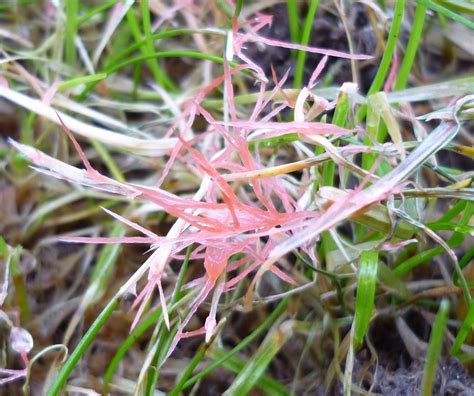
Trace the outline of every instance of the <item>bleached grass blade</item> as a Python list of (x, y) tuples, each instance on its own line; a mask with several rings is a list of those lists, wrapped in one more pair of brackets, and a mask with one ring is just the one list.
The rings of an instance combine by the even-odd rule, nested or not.
[(149, 140), (134, 138), (103, 128), (97, 127), (78, 120), (66, 114), (60, 112), (56, 112), (51, 106), (46, 105), (39, 100), (30, 97), (15, 91), (5, 86), (0, 86), (0, 96), (30, 111), (48, 119), (56, 124), (60, 125), (60, 118), (69, 129), (77, 134), (87, 138), (95, 139), (109, 146), (146, 156), (157, 157), (167, 154), (173, 149), (177, 142), (176, 138), (151, 139)]
[(372, 106), (373, 109), (378, 112), (385, 123), (387, 127), (388, 132), (392, 140), (397, 147), (402, 159), (406, 158), (406, 154), (403, 145), (403, 140), (401, 134), (400, 128), (392, 112), (387, 100), (387, 95), (383, 92), (379, 92), (368, 97), (369, 106)]
[(400, 91), (392, 92), (387, 95), (388, 101), (390, 104), (408, 102), (416, 102), (437, 99), (451, 96), (471, 94), (474, 90), (474, 76), (465, 78), (442, 82), (420, 87), (410, 88)]
[(116, 4), (109, 15), (108, 22), (105, 28), (101, 39), (93, 53), (92, 60), (94, 65), (97, 65), (99, 59), (103, 51), (109, 42), (111, 37), (122, 20), (130, 8), (135, 2), (135, 0), (127, 0), (124, 2), (120, 2)]

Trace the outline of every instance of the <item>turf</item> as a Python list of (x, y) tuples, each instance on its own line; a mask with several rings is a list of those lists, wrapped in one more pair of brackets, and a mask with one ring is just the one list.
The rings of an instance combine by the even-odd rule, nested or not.
[(407, 1), (337, 2), (331, 1), (245, 2), (89, 1), (49, 2), (8, 1), (0, 6), (0, 394), (12, 394), (263, 395), (356, 394), (471, 394), (474, 355), (473, 171), (474, 55), (466, 37), (472, 35), (474, 10), (469, 1)]

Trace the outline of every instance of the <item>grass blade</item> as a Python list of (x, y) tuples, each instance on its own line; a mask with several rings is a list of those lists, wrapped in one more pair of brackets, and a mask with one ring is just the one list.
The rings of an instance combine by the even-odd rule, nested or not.
[[(397, 40), (398, 39), (403, 18), (406, 0), (397, 0), (395, 5), (394, 14), (386, 45), (379, 67), (372, 83), (368, 91), (367, 96), (371, 95), (381, 90), (388, 74), (393, 57), (395, 52)], [(358, 117), (359, 121), (363, 120), (366, 117), (367, 107), (363, 105), (359, 111)]]
[[(91, 276), (90, 283), (84, 294), (83, 298), (76, 312), (70, 320), (64, 336), (64, 344), (67, 344), (81, 319), (86, 311), (91, 305), (99, 302), (104, 293), (109, 278), (119, 256), (122, 246), (121, 244), (111, 244), (103, 247)], [(110, 237), (120, 237), (125, 235), (125, 231), (121, 223), (116, 223), (110, 233)]]
[(75, 87), (79, 85), (85, 84), (93, 82), (96, 82), (104, 80), (107, 76), (105, 73), (99, 73), (97, 74), (80, 77), (74, 78), (63, 82), (59, 85), (58, 90), (58, 91), (62, 91)]
[(469, 335), (472, 334), (472, 330), (474, 325), (474, 301), (469, 302), (469, 308), (465, 318), (461, 326), (455, 339), (452, 347), (450, 353), (455, 356), (458, 355), (461, 350), (462, 346)]
[(287, 5), (289, 21), (290, 36), (292, 43), (298, 43), (300, 38), (299, 21), (298, 0), (288, 0)]
[(269, 333), (267, 335), (264, 340), (255, 353), (244, 366), (233, 382), (230, 388), (228, 388), (224, 394), (226, 396), (244, 396), (249, 393), (263, 374), (274, 357), (283, 346), (293, 333), (291, 322), (284, 322), (283, 324)]
[(54, 383), (47, 392), (47, 396), (58, 396), (66, 383), (69, 376), (78, 363), (85, 352), (95, 339), (98, 333), (112, 314), (119, 302), (119, 296), (114, 296), (102, 311), (90, 327), (64, 365), (60, 371)]
[[(314, 18), (319, 4), (319, 0), (311, 0), (310, 7), (307, 13), (304, 25), (301, 39), (300, 44), (304, 45), (308, 45), (313, 27)], [(306, 62), (307, 52), (303, 51), (298, 51), (297, 60), (295, 68), (294, 85), (295, 88), (301, 88), (304, 74), (305, 62)]]
[(360, 260), (357, 290), (355, 312), (354, 346), (357, 350), (360, 347), (367, 331), (374, 307), (375, 290), (376, 286), (378, 263), (378, 252), (370, 250), (372, 251), (364, 251), (361, 256)]
[[(289, 396), (290, 393), (288, 389), (283, 385), (269, 376), (262, 374), (259, 379), (255, 385), (255, 387), (261, 390), (270, 396)], [(234, 356), (228, 360), (222, 365), (227, 369), (236, 374), (240, 373), (245, 367), (247, 363), (238, 357)], [(218, 348), (214, 347), (208, 354), (212, 359), (217, 360), (221, 358), (226, 355), (227, 351), (223, 349)]]
[(439, 361), (443, 343), (444, 333), (446, 327), (450, 306), (449, 301), (445, 299), (441, 302), (438, 314), (433, 325), (429, 342), (428, 350), (425, 364), (421, 395), (424, 396), (431, 396)]
[(379, 92), (382, 87), (389, 70), (393, 57), (403, 18), (406, 1), (404, 0), (397, 0), (394, 11), (392, 22), (387, 41), (385, 50), (376, 75), (369, 89), (368, 94), (369, 95)]
[(266, 331), (266, 329), (272, 325), (280, 316), (284, 314), (288, 305), (289, 299), (285, 297), (266, 319), (250, 335), (246, 337), (235, 347), (224, 356), (207, 367), (187, 381), (183, 387), (184, 390), (189, 387), (222, 365), (226, 361), (248, 346), (257, 338)]
[(405, 88), (408, 82), (413, 63), (415, 59), (418, 48), (419, 47), (423, 29), (426, 13), (426, 7), (424, 4), (418, 3), (416, 8), (411, 31), (404, 58), (401, 65), (395, 85), (395, 90), (400, 90)]
[(78, 26), (77, 19), (79, 7), (79, 0), (69, 0), (65, 2), (66, 11), (65, 42), (65, 59), (67, 64), (75, 69), (77, 56), (76, 49), (76, 38)]
[(457, 22), (466, 26), (471, 29), (474, 29), (474, 23), (468, 19), (452, 11), (448, 8), (431, 0), (417, 0), (417, 2), (422, 4), (435, 11)]

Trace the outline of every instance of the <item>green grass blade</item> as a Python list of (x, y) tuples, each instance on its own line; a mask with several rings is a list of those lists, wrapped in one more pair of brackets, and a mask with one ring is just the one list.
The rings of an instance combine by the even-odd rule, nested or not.
[(92, 343), (107, 320), (112, 314), (119, 302), (119, 296), (114, 296), (109, 302), (96, 319), (81, 340), (60, 371), (55, 381), (46, 394), (49, 396), (55, 396), (59, 395), (69, 376), (87, 349)]
[[(153, 355), (151, 362), (147, 368), (144, 386), (137, 385), (137, 390), (139, 389), (144, 396), (154, 396), (157, 383), (161, 373), (161, 367), (160, 360), (166, 356), (166, 351), (168, 351), (173, 339), (176, 334), (178, 329), (178, 325), (174, 326), (170, 331), (163, 327), (163, 324), (160, 320), (155, 331), (159, 332), (159, 337), (157, 341), (153, 343), (152, 347), (150, 350), (150, 355)], [(143, 386), (143, 392), (141, 389)]]
[[(341, 91), (338, 97), (338, 99), (332, 122), (335, 126), (344, 127), (346, 123), (350, 108), (349, 98), (346, 92)], [(323, 186), (334, 186), (334, 181), (335, 171), (336, 165), (334, 161), (329, 161), (323, 165)]]
[(143, 43), (139, 48), (144, 56), (144, 60), (146, 60), (156, 83), (161, 86), (164, 79), (164, 75), (158, 65), (157, 61), (157, 57), (150, 55), (154, 51), (153, 47), (150, 51), (149, 42), (146, 37), (143, 41), (142, 34), (136, 17), (132, 8), (128, 10), (126, 15), (128, 24), (134, 38), (135, 42), (141, 42)]
[(395, 90), (400, 90), (406, 87), (417, 51), (420, 44), (426, 13), (426, 5), (418, 3), (416, 8), (409, 40), (405, 51), (405, 55), (399, 70), (397, 80), (394, 86)]
[[(185, 57), (197, 59), (208, 60), (220, 64), (224, 63), (223, 57), (213, 55), (205, 54), (200, 52), (192, 51), (163, 51), (161, 52), (157, 52), (150, 54), (135, 57), (123, 62), (122, 63), (110, 66), (109, 68), (105, 70), (105, 74), (111, 74), (116, 72), (126, 67), (127, 66), (151, 59), (160, 58), (180, 57), (187, 58)], [(233, 66), (235, 66), (235, 62), (228, 62)]]
[[(68, 344), (73, 333), (83, 317), (86, 310), (92, 305), (99, 302), (105, 292), (109, 280), (122, 248), (122, 244), (110, 244), (104, 246), (100, 253), (90, 279), (90, 282), (75, 313), (71, 319), (65, 332), (63, 344)], [(109, 237), (121, 237), (125, 235), (125, 231), (121, 223), (115, 223), (110, 233)]]
[[(319, 0), (311, 0), (310, 4), (303, 27), (300, 44), (303, 45), (308, 45), (310, 38), (311, 33), (313, 26), (315, 16), (319, 4)], [(295, 68), (294, 85), (295, 88), (301, 88), (304, 74), (304, 71), (307, 55), (306, 51), (298, 51), (296, 64)]]
[(244, 0), (237, 0), (236, 7), (235, 6), (234, 16), (235, 18), (239, 18), (241, 11), (243, 6)]
[(0, 304), (2, 306), (8, 294), (9, 277), (11, 276), (15, 288), (14, 291), (16, 299), (16, 302), (19, 308), (20, 318), (21, 323), (26, 323), (28, 320), (30, 315), (29, 311), (28, 298), (25, 281), (20, 263), (21, 259), (22, 246), (17, 246), (14, 248), (9, 247), (4, 238), (0, 234), (0, 266), (1, 272), (0, 277)]
[(288, 0), (287, 3), (288, 16), (289, 20), (290, 38), (293, 43), (299, 43), (300, 39), (300, 28), (298, 4), (298, 0)]
[(74, 78), (63, 82), (59, 85), (58, 90), (59, 92), (75, 87), (79, 85), (86, 84), (93, 82), (96, 83), (105, 79), (108, 76), (104, 73), (99, 73), (97, 74), (91, 75)]
[(18, 246), (13, 249), (10, 258), (10, 268), (11, 276), (13, 283), (15, 287), (15, 294), (19, 310), (21, 323), (27, 323), (30, 317), (30, 311), (28, 301), (28, 294), (25, 281), (25, 277), (23, 274), (20, 263), (21, 257), (20, 258), (22, 247)]
[[(231, 385), (224, 394), (226, 396), (244, 396), (248, 394), (260, 379), (263, 374), (274, 357), (288, 340), (293, 333), (293, 329), (289, 322), (285, 322), (269, 333), (267, 335), (257, 350), (244, 366)], [(263, 385), (260, 382), (260, 387)], [(268, 388), (266, 394), (269, 390)]]
[[(368, 133), (378, 142), (382, 143), (386, 141), (388, 134), (391, 138), (393, 143), (400, 149), (403, 145), (400, 128), (394, 116), (393, 115), (385, 92), (378, 92), (369, 96), (367, 108), (368, 108), (366, 126)], [(362, 156), (362, 168), (369, 171), (377, 159), (377, 154), (365, 153)], [(376, 173), (381, 176), (383, 176), (391, 170), (386, 161), (383, 160)], [(364, 140), (364, 144), (372, 146), (372, 141), (368, 136)]]
[(442, 5), (446, 8), (451, 10), (469, 14), (470, 15), (474, 15), (474, 2), (471, 0), (436, 0), (436, 2), (441, 4)]
[(378, 252), (374, 251), (364, 251), (361, 256), (360, 260), (358, 282), (356, 299), (355, 314), (354, 346), (357, 350), (362, 343), (368, 328), (373, 311), (377, 276), (378, 262)]
[(443, 343), (444, 334), (447, 322), (450, 306), (449, 301), (445, 299), (441, 302), (438, 314), (433, 325), (430, 338), (424, 370), (421, 395), (424, 396), (431, 396), (439, 361)]
[(462, 269), (463, 268), (473, 259), (474, 259), (474, 243), (466, 252), (463, 257), (459, 260), (459, 265)]
[[(96, 301), (103, 292), (107, 281), (119, 256), (122, 248), (122, 244), (110, 244), (104, 246), (99, 256), (93, 272), (91, 276), (91, 280), (90, 285), (86, 292), (86, 294), (90, 299), (89, 303)], [(110, 237), (121, 237), (125, 235), (125, 231), (123, 225), (120, 223), (115, 223), (110, 233)]]
[(87, 12), (83, 15), (81, 17), (77, 18), (77, 23), (78, 27), (96, 15), (114, 6), (119, 0), (110, 0), (107, 2), (103, 3)]
[(186, 382), (191, 376), (195, 369), (205, 356), (206, 352), (210, 346), (210, 344), (203, 343), (199, 348), (185, 369), (174, 389), (169, 392), (167, 396), (179, 396), (182, 392), (183, 389)]
[[(445, 250), (440, 246), (427, 250), (422, 251), (414, 256), (401, 263), (394, 269), (394, 273), (399, 276), (400, 276), (410, 271), (422, 263), (428, 262), (437, 255), (442, 254)], [(474, 202), (466, 202), (465, 210), (462, 217), (458, 223), (462, 226), (468, 225), (474, 213)], [(455, 248), (461, 245), (465, 238), (465, 234), (458, 232), (454, 232), (446, 242), (450, 248)], [(442, 217), (444, 220), (445, 216)]]
[[(279, 382), (275, 380), (267, 375), (263, 374), (259, 379), (255, 385), (255, 387), (263, 391), (270, 396), (289, 396), (290, 392), (286, 387)], [(227, 369), (232, 372), (236, 374), (240, 373), (244, 368), (247, 364), (243, 360), (236, 356), (234, 356), (228, 360), (222, 365)], [(212, 359), (217, 360), (223, 357), (227, 352), (226, 350), (218, 348), (213, 348), (208, 354)]]
[[(181, 28), (175, 29), (165, 30), (152, 34), (151, 39), (154, 41), (181, 36), (182, 35), (189, 35), (197, 33), (211, 35), (224, 36), (224, 31), (218, 31), (206, 29), (200, 29)], [(125, 58), (127, 58), (135, 51), (145, 44), (145, 38), (138, 41), (122, 50), (108, 60), (105, 69), (113, 65), (118, 63)]]
[[(103, 394), (108, 393), (110, 384), (119, 365), (129, 349), (139, 338), (147, 330), (152, 326), (157, 323), (158, 320), (162, 320), (162, 309), (160, 307), (151, 313), (141, 322), (137, 326), (127, 337), (120, 346), (111, 360), (104, 375)], [(182, 292), (182, 286), (183, 286), (189, 263), (191, 253), (194, 248), (193, 246), (189, 246), (186, 251), (186, 255), (181, 268), (177, 282), (175, 291), (171, 300), (172, 305), (169, 308), (170, 315), (175, 310), (181, 300), (183, 300), (185, 296)]]
[[(178, 330), (178, 324), (171, 332), (161, 326), (161, 330), (154, 354), (152, 362), (147, 371), (147, 382), (144, 394), (152, 396), (156, 387), (160, 374), (160, 369), (164, 358), (167, 354), (171, 344)], [(175, 290), (169, 304), (173, 306), (185, 295), (182, 291), (182, 287), (186, 276), (190, 258), (190, 256), (193, 250), (193, 244), (187, 248), (185, 258), (180, 270)]]
[[(395, 50), (400, 31), (400, 28), (402, 23), (406, 0), (397, 0), (395, 6), (393, 18), (386, 45), (379, 67), (372, 83), (368, 91), (367, 96), (371, 95), (381, 90), (388, 74)], [(365, 118), (367, 109), (366, 106), (362, 106), (359, 112), (358, 116), (359, 122)]]
[(226, 1), (222, 0), (216, 0), (216, 4), (227, 16), (232, 17), (234, 14), (235, 10), (230, 7), (228, 3)]
[(4, 260), (6, 261), (9, 255), (9, 250), (8, 245), (3, 237), (0, 234), (0, 259)]
[(76, 68), (76, 58), (77, 60), (76, 46), (75, 42), (77, 33), (78, 25), (77, 21), (79, 6), (79, 0), (65, 0), (66, 14), (65, 41), (65, 59), (67, 64), (72, 67)]
[(369, 89), (368, 94), (369, 95), (373, 94), (381, 90), (382, 87), (389, 71), (390, 65), (392, 61), (403, 18), (404, 11), (406, 3), (406, 0), (397, 0), (394, 11), (392, 22), (387, 41), (385, 50), (376, 75)]
[(108, 169), (113, 177), (120, 182), (126, 182), (125, 177), (115, 162), (112, 156), (104, 144), (94, 139), (91, 139), (91, 143)]
[[(349, 98), (346, 92), (345, 93), (342, 89), (339, 94), (333, 118), (332, 123), (337, 126), (344, 127), (346, 123), (350, 108)], [(329, 161), (324, 163), (322, 171), (322, 186), (333, 186), (335, 177), (336, 165), (334, 161)], [(326, 257), (327, 253), (335, 248), (332, 238), (328, 232), (324, 232), (322, 235), (322, 240), (320, 253), (322, 257)], [(315, 154), (322, 154), (325, 150), (321, 147), (317, 147)], [(338, 145), (336, 141), (335, 143), (336, 147)]]
[(250, 335), (246, 337), (237, 345), (223, 357), (208, 366), (190, 379), (184, 384), (183, 389), (185, 389), (191, 386), (206, 376), (217, 368), (221, 366), (229, 359), (245, 348), (253, 342), (271, 326), (285, 311), (289, 302), (289, 298), (284, 298), (266, 319), (263, 323), (258, 326)]
[(454, 356), (458, 355), (461, 350), (461, 348), (465, 341), (467, 337), (471, 334), (474, 327), (474, 301), (470, 301), (468, 311), (455, 339), (452, 347), (450, 353)]
[(158, 321), (162, 315), (162, 308), (158, 308), (150, 314), (141, 322), (137, 326), (127, 337), (122, 343), (110, 362), (105, 372), (103, 379), (103, 393), (106, 394), (109, 392), (110, 383), (122, 360), (130, 348), (143, 334), (146, 331)]
[[(180, 36), (181, 35), (188, 35), (196, 33), (211, 35), (223, 36), (225, 35), (224, 31), (213, 30), (209, 29), (200, 29), (180, 28), (178, 29), (174, 29), (166, 30), (152, 34), (151, 37), (153, 41)], [(135, 43), (134, 43), (119, 51), (108, 59), (103, 69), (108, 70), (113, 66), (130, 57), (133, 52), (141, 48), (145, 43), (145, 38), (138, 39), (135, 36)], [(96, 84), (94, 82), (87, 84), (86, 88), (82, 91), (78, 97), (80, 100), (84, 99), (89, 92), (93, 89)]]
[(465, 210), (467, 203), (468, 202), (464, 200), (460, 200), (460, 201), (453, 205), (453, 207), (447, 211), (439, 218), (438, 218), (437, 222), (447, 222), (451, 220), (456, 216)]
[(171, 304), (176, 304), (186, 293), (182, 290), (187, 273), (188, 268), (191, 254), (196, 246), (191, 245), (186, 249), (185, 258), (181, 266), (176, 285), (173, 295), (171, 298)]
[[(145, 39), (145, 44), (143, 48), (144, 54), (151, 54), (155, 51), (154, 48), (154, 42), (152, 38), (150, 12), (148, 0), (141, 0), (141, 11), (143, 28)], [(160, 67), (157, 61), (157, 58), (150, 58), (148, 61), (156, 82), (159, 85), (174, 91), (178, 90), (173, 82), (163, 71)]]
[(422, 4), (444, 16), (453, 20), (471, 29), (474, 29), (474, 23), (468, 19), (454, 12), (448, 8), (431, 0), (417, 0), (417, 2)]

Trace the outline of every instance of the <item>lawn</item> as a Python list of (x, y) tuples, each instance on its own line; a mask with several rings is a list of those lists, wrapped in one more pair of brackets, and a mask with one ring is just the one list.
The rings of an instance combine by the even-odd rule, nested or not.
[(5, 0), (0, 5), (0, 395), (361, 395), (474, 395), (474, 6), (471, 0), (270, 1), (56, 0)]

